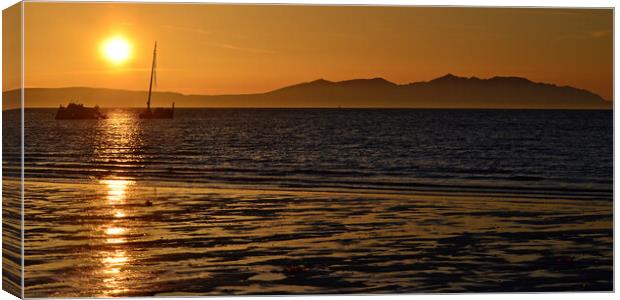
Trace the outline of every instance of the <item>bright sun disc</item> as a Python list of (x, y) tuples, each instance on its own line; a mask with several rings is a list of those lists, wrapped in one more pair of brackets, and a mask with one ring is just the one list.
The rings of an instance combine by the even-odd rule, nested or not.
[(131, 52), (131, 48), (129, 44), (125, 39), (121, 38), (112, 38), (104, 43), (103, 48), (103, 52), (105, 57), (110, 61), (116, 64), (124, 63), (130, 56)]

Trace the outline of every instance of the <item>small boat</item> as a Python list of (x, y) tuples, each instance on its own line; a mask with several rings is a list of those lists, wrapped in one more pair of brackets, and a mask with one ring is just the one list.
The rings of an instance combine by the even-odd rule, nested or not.
[(156, 66), (156, 54), (157, 42), (155, 42), (154, 48), (150, 80), (148, 97), (147, 100), (147, 107), (145, 111), (139, 114), (139, 119), (172, 119), (174, 112), (174, 101), (171, 108), (159, 108), (151, 109), (151, 102), (152, 88), (155, 81), (156, 83), (156, 72), (155, 74)]
[(105, 119), (108, 117), (100, 111), (98, 106), (92, 107), (86, 107), (82, 104), (79, 104), (71, 102), (65, 107), (61, 104), (55, 116), (55, 120), (71, 120), (94, 119)]

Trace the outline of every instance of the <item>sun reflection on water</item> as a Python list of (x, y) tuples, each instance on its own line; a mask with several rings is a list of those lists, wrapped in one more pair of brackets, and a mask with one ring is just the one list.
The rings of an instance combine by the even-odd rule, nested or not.
[(128, 268), (131, 258), (125, 245), (127, 242), (127, 236), (129, 229), (127, 217), (127, 212), (124, 207), (128, 200), (130, 187), (134, 185), (134, 181), (116, 178), (112, 178), (98, 181), (104, 188), (106, 192), (104, 205), (105, 211), (108, 211), (111, 221), (101, 226), (101, 231), (105, 238), (105, 244), (114, 248), (113, 250), (102, 251), (99, 256), (102, 267), (100, 271), (102, 283), (101, 288), (102, 292), (102, 296), (116, 296), (128, 290), (127, 281), (129, 274)]
[(142, 136), (143, 132), (139, 120), (132, 111), (118, 109), (106, 110), (108, 118), (99, 123), (99, 129), (95, 137), (95, 159), (99, 162), (104, 162), (109, 166), (123, 166), (138, 163), (143, 160), (141, 152), (143, 144)]
[(109, 244), (122, 244), (126, 243), (126, 239), (124, 238), (108, 238), (107, 240), (106, 238), (106, 243)]
[(125, 251), (123, 250), (117, 250), (109, 254), (111, 255), (102, 259), (103, 262), (108, 265), (108, 266), (107, 270), (116, 269), (114, 268), (122, 267), (128, 260), (128, 258)]
[(109, 227), (105, 230), (105, 234), (108, 235), (118, 235), (123, 234), (126, 230), (125, 228), (121, 227)]
[(109, 179), (107, 180), (101, 180), (100, 183), (106, 185), (107, 189), (107, 200), (112, 204), (116, 204), (123, 203), (126, 199), (127, 188), (135, 182), (129, 180), (113, 179)]
[[(96, 254), (96, 260), (100, 267), (96, 272), (98, 280), (97, 294), (104, 297), (114, 297), (121, 296), (130, 290), (130, 279), (136, 276), (132, 267), (133, 256), (131, 247), (127, 243), (137, 227), (134, 220), (127, 218), (136, 214), (131, 205), (135, 182), (126, 178), (112, 176), (98, 181), (105, 193), (101, 199), (101, 211), (107, 221), (96, 228), (95, 233), (98, 239), (103, 245), (102, 250)], [(129, 163), (141, 160), (140, 151), (135, 150), (141, 148), (141, 129), (133, 112), (117, 109), (106, 112), (109, 118), (100, 123), (100, 132), (96, 136), (96, 159), (112, 166), (123, 166)]]
[(102, 260), (102, 262), (105, 266), (102, 271), (105, 276), (102, 281), (105, 288), (103, 291), (103, 296), (114, 296), (119, 294), (128, 290), (126, 283), (127, 273), (124, 269), (128, 263), (129, 258), (125, 250), (116, 250), (108, 253)]

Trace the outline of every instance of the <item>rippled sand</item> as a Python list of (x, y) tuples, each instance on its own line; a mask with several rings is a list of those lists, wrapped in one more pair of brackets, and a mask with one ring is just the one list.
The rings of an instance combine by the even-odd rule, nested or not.
[(21, 297), (22, 273), (22, 235), (21, 218), (22, 214), (21, 209), (21, 184), (17, 181), (3, 180), (2, 185), (2, 270), (3, 274), (2, 279), (2, 289), (18, 297)]
[(334, 293), (563, 291), (612, 290), (612, 199), (559, 199), (486, 194), (471, 195), (450, 193), (401, 194), (335, 191), (254, 190), (165, 187), (115, 178), (72, 184), (28, 181), (26, 185), (26, 268), (25, 273), (26, 297), (262, 294)]

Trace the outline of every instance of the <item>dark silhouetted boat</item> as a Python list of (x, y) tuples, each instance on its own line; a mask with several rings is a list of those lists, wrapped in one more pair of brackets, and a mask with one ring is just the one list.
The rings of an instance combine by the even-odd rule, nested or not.
[(174, 112), (174, 101), (171, 108), (159, 108), (151, 109), (151, 102), (152, 88), (155, 81), (156, 83), (156, 54), (157, 42), (155, 42), (153, 54), (152, 66), (150, 79), (149, 90), (147, 101), (147, 107), (145, 111), (139, 114), (139, 118), (144, 119), (172, 119)]
[(100, 111), (98, 106), (92, 107), (92, 108), (83, 106), (85, 105), (74, 103), (70, 103), (65, 107), (61, 105), (60, 106), (56, 114), (55, 119), (60, 120), (71, 120), (94, 119), (105, 119), (108, 117)]

